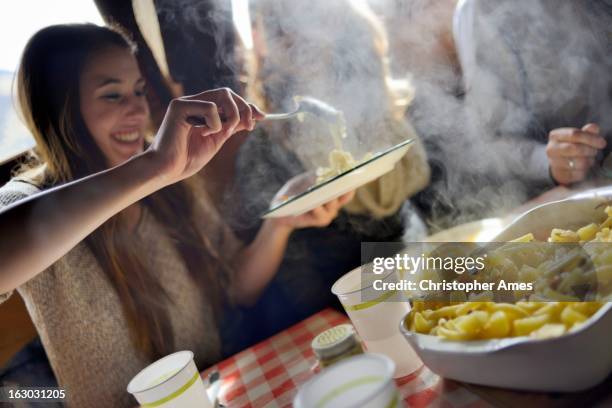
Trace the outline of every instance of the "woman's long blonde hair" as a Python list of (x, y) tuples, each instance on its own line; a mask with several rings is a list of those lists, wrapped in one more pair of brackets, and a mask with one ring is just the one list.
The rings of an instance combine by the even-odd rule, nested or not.
[[(36, 141), (36, 147), (29, 159), (18, 171), (17, 177), (33, 182), (42, 188), (53, 186), (86, 176), (107, 169), (105, 158), (88, 131), (79, 108), (79, 79), (86, 60), (95, 52), (110, 47), (121, 47), (136, 53), (135, 45), (118, 29), (85, 24), (51, 26), (41, 30), (32, 37), (25, 48), (17, 76), (18, 101), (23, 118)], [(174, 347), (167, 307), (171, 301), (156, 276), (152, 275), (146, 264), (145, 254), (139, 252), (127, 241), (135, 238), (128, 231), (126, 215), (120, 212), (87, 237), (86, 242), (117, 292), (136, 344), (148, 356), (154, 358), (171, 352)], [(196, 284), (202, 288), (205, 300), (212, 305), (215, 316), (219, 316), (223, 300), (220, 278), (228, 267), (208, 238), (194, 226), (193, 190), (186, 181), (168, 187), (146, 198), (142, 203), (155, 217), (170, 237)]]

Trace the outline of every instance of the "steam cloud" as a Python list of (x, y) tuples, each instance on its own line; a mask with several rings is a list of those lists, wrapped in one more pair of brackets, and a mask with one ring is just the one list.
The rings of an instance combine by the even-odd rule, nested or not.
[[(444, 52), (436, 52), (450, 44), (443, 28), (449, 26), (452, 0), (434, 2), (414, 0), (400, 4), (391, 0), (370, 0), (386, 18), (386, 25), (396, 43), (392, 57), (396, 74), (412, 75), (416, 90), (416, 97), (409, 118), (430, 147), (430, 159), (443, 175), (442, 179), (432, 185), (424, 199), (436, 202), (431, 215), (436, 224), (443, 227), (487, 216), (501, 215), (517, 206), (546, 186), (541, 183), (547, 172), (546, 162), (536, 170), (525, 165), (533, 156), (535, 143), (546, 144), (549, 130), (560, 127), (581, 127), (590, 121), (600, 124), (604, 135), (610, 136), (611, 124), (612, 83), (611, 78), (612, 56), (608, 30), (612, 15), (610, 2), (605, 0), (589, 2), (540, 0), (512, 1), (472, 1), (478, 13), (474, 37), (478, 43), (473, 67), (462, 80), (460, 72), (452, 69), (452, 62)], [(466, 98), (458, 97), (462, 87), (466, 88)]]
[[(440, 228), (486, 216), (500, 215), (524, 202), (533, 193), (529, 185), (533, 176), (523, 164), (524, 157), (530, 155), (532, 145), (519, 142), (531, 134), (545, 144), (548, 131), (561, 126), (583, 127), (586, 120), (598, 122), (607, 136), (612, 128), (612, 115), (600, 113), (612, 112), (610, 92), (611, 44), (598, 19), (603, 10), (591, 10), (580, 2), (543, 0), (495, 1), (482, 6), (489, 18), (478, 27), (484, 44), (501, 34), (513, 45), (519, 46), (523, 62), (534, 76), (549, 78), (548, 82), (538, 83), (529, 90), (529, 103), (525, 104), (522, 86), (515, 72), (505, 70), (506, 54), (486, 49), (500, 63), (476, 68), (466, 84), (452, 54), (451, 19), (455, 0), (411, 0), (403, 2), (392, 0), (368, 0), (374, 11), (381, 17), (389, 37), (392, 74), (399, 79), (410, 79), (417, 92), (407, 117), (428, 147), (429, 158), (440, 177), (421, 198), (430, 211), (432, 226)], [(364, 23), (363, 14), (348, 12), (346, 1), (323, 1), (255, 0), (252, 4), (265, 28), (266, 57), (260, 69), (271, 111), (287, 111), (293, 108), (292, 95), (310, 95), (321, 99), (343, 111), (347, 119), (349, 136), (344, 146), (358, 157), (369, 151), (377, 151), (398, 142), (377, 129), (384, 129), (388, 97), (381, 86), (381, 68), (371, 53), (372, 27)], [(288, 144), (310, 169), (324, 164), (327, 152), (333, 147), (333, 141), (315, 125), (308, 123), (278, 142)], [(214, 27), (229, 27), (227, 8), (201, 15), (196, 0), (180, 0), (169, 13), (183, 13), (183, 19), (192, 19), (201, 30), (210, 30)], [(575, 103), (584, 104), (584, 110), (572, 108)], [(299, 170), (291, 163), (283, 163), (290, 169)], [(468, 97), (463, 98), (462, 90), (465, 85)], [(607, 1), (593, 1), (606, 7)], [(562, 117), (560, 122), (545, 118)], [(275, 152), (259, 152), (273, 156)]]

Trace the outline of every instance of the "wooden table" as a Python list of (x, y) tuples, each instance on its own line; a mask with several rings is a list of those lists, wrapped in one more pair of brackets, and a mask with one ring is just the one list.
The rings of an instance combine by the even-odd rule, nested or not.
[[(310, 345), (312, 339), (319, 333), (333, 326), (348, 322), (347, 316), (331, 309), (325, 309), (302, 322), (250, 348), (239, 353), (204, 371), (202, 375), (205, 379), (211, 371), (219, 370), (223, 381), (220, 397), (222, 403), (231, 408), (290, 407), (298, 387), (313, 376), (312, 368), (315, 361)], [(507, 407), (570, 407), (594, 405), (598, 400), (602, 405), (612, 401), (612, 377), (603, 384), (585, 393), (567, 394), (550, 394), (526, 393), (465, 384), (443, 379), (424, 367), (411, 375), (395, 381), (406, 406), (415, 407), (473, 408), (494, 406)]]

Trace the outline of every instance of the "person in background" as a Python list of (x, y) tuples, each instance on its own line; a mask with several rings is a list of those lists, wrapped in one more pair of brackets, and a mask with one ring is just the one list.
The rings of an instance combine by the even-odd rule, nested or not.
[(221, 311), (227, 303), (249, 304), (255, 302), (276, 271), (291, 233), (295, 228), (327, 225), (352, 195), (347, 195), (299, 217), (288, 217), (266, 222), (248, 247), (239, 243), (211, 204), (198, 173), (236, 131), (251, 130), (265, 115), (228, 89), (218, 89), (172, 100), (155, 139), (149, 138), (149, 110), (145, 97), (146, 85), (135, 59), (133, 43), (117, 30), (88, 24), (50, 26), (33, 35), (24, 51), (17, 76), (18, 98), (22, 114), (38, 145), (12, 180), (0, 189), (0, 301), (7, 299), (16, 288), (25, 301), (60, 387), (67, 389), (68, 406), (133, 406), (134, 402), (125, 389), (130, 378), (155, 359), (182, 348), (193, 350), (200, 368), (216, 362), (221, 356), (217, 328), (224, 318)]
[(420, 192), (414, 196), (413, 201), (423, 215), (431, 232), (450, 227), (473, 218), (481, 218), (481, 209), (466, 204), (466, 190), (473, 186), (469, 178), (463, 177), (464, 161), (457, 153), (471, 148), (464, 128), (465, 118), (462, 75), (453, 38), (453, 17), (457, 0), (431, 0), (372, 0), (372, 7), (384, 20), (389, 36), (390, 67), (395, 77), (408, 78), (413, 85), (415, 95), (405, 115), (423, 141), (431, 171), (431, 182)]
[(421, 81), (428, 82), (434, 82), (445, 91), (455, 94), (459, 93), (462, 85), (460, 67), (454, 43), (452, 26), (454, 12), (458, 0), (440, 0), (436, 1), (422, 0), (371, 0), (372, 8), (384, 21), (389, 40), (390, 69), (395, 77), (411, 77), (414, 87), (418, 88)]
[(467, 113), (473, 137), (480, 145), (468, 160), (481, 160), (497, 183), (512, 179), (518, 180), (524, 198), (530, 198), (557, 184), (568, 185), (584, 181), (597, 172), (612, 132), (612, 43), (610, 39), (612, 23), (612, 3), (608, 0), (579, 1), (529, 0), (487, 2), (480, 0), (460, 0), (455, 14), (454, 35), (465, 80)]
[[(412, 94), (409, 84), (394, 88), (389, 73), (386, 35), (381, 23), (363, 2), (345, 1), (327, 2), (318, 0), (313, 2), (267, 1), (254, 2), (253, 13), (256, 69), (252, 70), (248, 96), (270, 112), (287, 112), (295, 109), (294, 96), (309, 96), (319, 99), (343, 112), (346, 123), (347, 137), (340, 140), (343, 149), (359, 159), (369, 152), (375, 153), (410, 138), (416, 139), (413, 146), (392, 172), (357, 190), (354, 198), (329, 227), (321, 229), (303, 229), (292, 236), (278, 273), (255, 308), (235, 311), (234, 326), (228, 328), (227, 338), (236, 339), (236, 333), (249, 324), (256, 328), (258, 336), (243, 338), (241, 343), (232, 345), (232, 352), (270, 335), (334, 303), (331, 286), (342, 275), (368, 260), (361, 257), (362, 242), (416, 240), (426, 234), (422, 221), (407, 199), (428, 184), (429, 168), (421, 142), (403, 116)], [(327, 165), (328, 153), (337, 146), (328, 123), (306, 115), (302, 121), (295, 119), (282, 122), (265, 122), (245, 142), (238, 152), (235, 185), (227, 201), (235, 233), (247, 242), (252, 240), (260, 224), (251, 222), (267, 209), (276, 192), (292, 177)]]

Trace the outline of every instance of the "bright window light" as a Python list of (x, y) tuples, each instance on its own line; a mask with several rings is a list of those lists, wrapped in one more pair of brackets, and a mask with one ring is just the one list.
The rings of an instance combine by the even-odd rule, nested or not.
[(93, 0), (20, 0), (16, 1), (1, 1), (0, 6), (0, 164), (18, 155), (33, 146), (34, 142), (16, 114), (11, 96), (11, 85), (13, 80), (14, 72), (17, 68), (22, 51), (30, 37), (41, 28), (54, 24), (65, 23), (89, 22), (102, 25), (103, 21), (95, 5)]

